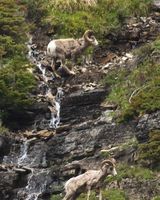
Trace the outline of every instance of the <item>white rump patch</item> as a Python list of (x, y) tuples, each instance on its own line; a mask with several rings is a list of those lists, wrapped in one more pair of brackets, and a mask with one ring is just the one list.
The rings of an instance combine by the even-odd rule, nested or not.
[(51, 56), (55, 55), (56, 53), (56, 44), (54, 40), (53, 40), (51, 41), (50, 41), (47, 47), (47, 54)]

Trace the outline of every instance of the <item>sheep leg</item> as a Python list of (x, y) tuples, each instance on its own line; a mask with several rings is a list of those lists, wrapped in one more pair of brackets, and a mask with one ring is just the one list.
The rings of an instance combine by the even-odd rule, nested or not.
[(51, 67), (54, 74), (56, 78), (61, 78), (60, 75), (57, 74), (55, 67), (55, 62), (53, 58), (52, 60)]
[(62, 63), (61, 64), (63, 69), (67, 74), (71, 75), (75, 75), (75, 73), (73, 71), (69, 70), (67, 66), (65, 66), (65, 59), (66, 58), (62, 59)]
[(62, 199), (65, 200), (74, 200), (73, 195), (71, 194), (66, 194), (64, 198)]
[(87, 200), (89, 200), (90, 195), (91, 191), (89, 188), (87, 195)]
[(99, 200), (102, 200), (102, 190), (100, 188), (99, 193)]

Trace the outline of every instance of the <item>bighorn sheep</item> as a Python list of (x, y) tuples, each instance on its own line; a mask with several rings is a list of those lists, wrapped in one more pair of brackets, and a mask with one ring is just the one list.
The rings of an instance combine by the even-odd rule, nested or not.
[(87, 200), (89, 200), (90, 194), (92, 188), (99, 188), (99, 200), (102, 200), (102, 196), (100, 188), (106, 176), (110, 175), (114, 175), (113, 176), (117, 174), (115, 167), (115, 161), (114, 159), (110, 159), (108, 160), (104, 160), (101, 164), (101, 168), (98, 170), (89, 170), (85, 172), (85, 173), (72, 178), (67, 181), (65, 185), (65, 190), (66, 194), (63, 200), (74, 200), (78, 197), (81, 192), (87, 191)]
[(47, 55), (52, 58), (52, 63), (51, 65), (53, 72), (56, 74), (54, 75), (59, 77), (59, 76), (56, 72), (56, 70), (55, 65), (57, 61), (60, 61), (63, 68), (67, 73), (73, 75), (74, 73), (74, 72), (69, 70), (68, 68), (64, 66), (65, 62), (65, 59), (70, 59), (70, 58), (75, 62), (78, 56), (79, 55), (83, 53), (85, 49), (92, 45), (93, 46), (94, 46), (98, 45), (98, 41), (96, 39), (93, 34), (93, 31), (89, 30), (87, 30), (84, 34), (82, 38), (76, 39), (71, 38), (65, 39), (57, 39), (50, 41), (47, 47)]

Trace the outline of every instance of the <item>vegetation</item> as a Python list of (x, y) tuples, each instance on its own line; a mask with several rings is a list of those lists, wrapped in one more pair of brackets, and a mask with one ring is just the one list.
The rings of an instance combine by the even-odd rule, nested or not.
[(122, 164), (120, 164), (117, 168), (117, 170), (118, 174), (116, 176), (112, 177), (107, 177), (106, 182), (111, 182), (115, 180), (119, 182), (123, 179), (128, 178), (132, 178), (130, 179), (134, 178), (141, 181), (149, 180), (154, 178), (155, 177), (154, 173), (150, 170), (149, 169), (138, 166), (130, 166), (124, 163)]
[(87, 28), (91, 29), (95, 31), (99, 36), (108, 31), (114, 28), (119, 27), (125, 16), (136, 15), (141, 13), (146, 14), (148, 10), (148, 6), (150, 2), (149, 0), (143, 0), (140, 2), (136, 0), (131, 1), (123, 0), (99, 0), (97, 4), (93, 3), (96, 1), (88, 1), (88, 4), (84, 3), (84, 0), (83, 2), (67, 0), (69, 1), (60, 0), (62, 1), (55, 1), (51, 0), (50, 2), (53, 2), (53, 6), (50, 7), (49, 19), (47, 17), (47, 21), (51, 23), (57, 27), (58, 35), (62, 37), (63, 36), (73, 36), (82, 35)]
[(149, 139), (147, 143), (141, 144), (139, 144), (139, 160), (144, 164), (148, 164), (153, 167), (158, 169), (160, 161), (160, 155), (159, 157), (160, 153), (160, 130), (153, 130), (155, 131), (151, 131), (149, 135)]
[(33, 21), (37, 22), (41, 21), (41, 25), (51, 24), (54, 30), (58, 37), (68, 37), (81, 36), (86, 29), (91, 29), (95, 31), (99, 37), (103, 36), (104, 32), (107, 32), (112, 29), (120, 27), (121, 23), (125, 17), (129, 16), (144, 15), (149, 11), (149, 6), (152, 0), (140, 0), (142, 1), (134, 0), (130, 1), (126, 0), (99, 0), (97, 4), (95, 0), (78, 1), (78, 0), (72, 1), (74, 0), (49, 0), (45, 1), (39, 0), (36, 1), (32, 0), (22, 0), (28, 6), (29, 10), (29, 15), (32, 20), (33, 16)]
[(110, 189), (103, 191), (102, 195), (104, 199), (105, 198), (109, 200), (127, 200), (128, 199), (125, 194), (124, 191), (123, 191), (119, 189)]
[(160, 200), (160, 196), (157, 196), (152, 199), (153, 200)]
[[(108, 190), (104, 190), (103, 189), (102, 194), (103, 199), (112, 200), (126, 200), (128, 199), (125, 194), (124, 191), (123, 191), (119, 189), (106, 189)], [(90, 199), (95, 200), (99, 199), (97, 198), (97, 194), (95, 192), (91, 192), (91, 194)], [(77, 200), (84, 200), (88, 197), (85, 197), (88, 195), (84, 194), (81, 194), (78, 198)]]
[(59, 194), (57, 195), (52, 195), (51, 200), (61, 200), (62, 198)]
[(15, 117), (10, 115), (13, 110), (15, 116), (19, 112), (24, 112), (24, 109), (32, 103), (28, 95), (30, 91), (34, 88), (35, 84), (35, 80), (31, 74), (27, 70), (28, 67), (30, 67), (26, 58), (25, 58), (27, 51), (25, 42), (27, 41), (27, 36), (26, 34), (29, 30), (29, 26), (25, 20), (25, 15), (24, 8), (18, 1), (12, 0), (2, 0), (0, 4), (0, 37), (0, 86), (0, 117), (3, 122), (7, 120), (8, 114), (13, 118)]
[(146, 113), (152, 112), (160, 108), (160, 89), (159, 85), (160, 81), (160, 64), (153, 59), (155, 54), (159, 53), (160, 49), (160, 40), (158, 39), (152, 44), (148, 45), (148, 44), (144, 46), (134, 53), (142, 60), (138, 61), (141, 63), (138, 66), (130, 70), (122, 67), (123, 68), (113, 70), (108, 74), (104, 81), (106, 84), (110, 85), (111, 91), (109, 95), (106, 100), (109, 102), (116, 104), (121, 113), (117, 116), (121, 120), (127, 120), (135, 116)]

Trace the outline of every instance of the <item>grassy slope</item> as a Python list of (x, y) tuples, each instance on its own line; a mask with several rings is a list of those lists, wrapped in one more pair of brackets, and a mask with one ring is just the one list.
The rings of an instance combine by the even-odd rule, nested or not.
[(125, 121), (129, 119), (143, 114), (152, 112), (160, 108), (160, 85), (159, 87), (160, 79), (160, 64), (154, 59), (154, 55), (160, 55), (160, 39), (157, 40), (150, 44), (145, 45), (134, 52), (134, 54), (141, 58), (143, 58), (140, 64), (136, 67), (130, 70), (122, 67), (123, 68), (113, 70), (107, 74), (104, 82), (110, 86), (111, 90), (109, 95), (106, 100), (113, 103), (117, 105), (119, 112), (118, 116), (117, 116), (119, 120), (123, 120)]

